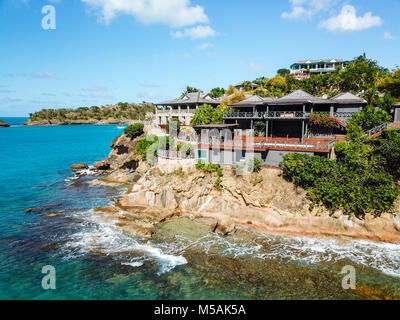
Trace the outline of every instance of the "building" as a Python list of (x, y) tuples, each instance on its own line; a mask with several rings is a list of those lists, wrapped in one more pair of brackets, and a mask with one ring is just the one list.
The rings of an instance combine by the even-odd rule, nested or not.
[(348, 64), (348, 61), (344, 61), (343, 59), (332, 59), (330, 60), (309, 60), (299, 61), (295, 63), (290, 66), (291, 72), (290, 70), (290, 75), (294, 77), (299, 79), (303, 79), (308, 77), (312, 74), (317, 74), (332, 73)]
[[(223, 115), (223, 124), (215, 124), (195, 127), (196, 134), (190, 137), (181, 136), (177, 139), (181, 144), (189, 142), (195, 145), (193, 158), (206, 162), (219, 163), (223, 165), (235, 165), (244, 166), (254, 157), (258, 158), (264, 166), (278, 167), (287, 153), (299, 153), (329, 157), (332, 153), (334, 144), (344, 138), (347, 121), (368, 104), (365, 100), (350, 93), (343, 93), (329, 99), (315, 97), (301, 90), (298, 90), (281, 98), (265, 98), (257, 96), (250, 96), (245, 100), (232, 105), (233, 111)], [(202, 98), (206, 99), (209, 104), (213, 100), (215, 106), (219, 103), (213, 99), (200, 95), (191, 99), (184, 96), (176, 100), (162, 104), (175, 107), (170, 113), (170, 118), (174, 113), (177, 119), (182, 112), (183, 101), (194, 101), (203, 103)], [(315, 121), (314, 117), (325, 117), (331, 121), (332, 126), (324, 126)], [(259, 133), (257, 137), (252, 136), (256, 128)], [(196, 109), (190, 106), (184, 111)], [(263, 131), (259, 130), (260, 125)]]
[(166, 125), (170, 119), (176, 119), (180, 121), (183, 125), (189, 125), (193, 117), (195, 111), (199, 106), (204, 104), (208, 104), (215, 107), (219, 105), (221, 100), (215, 99), (209, 95), (201, 92), (191, 93), (185, 94), (178, 98), (173, 100), (162, 102), (156, 104), (156, 113), (155, 117), (156, 124), (161, 125)]
[(260, 87), (261, 86), (255, 83), (243, 81), (244, 82), (242, 82), (238, 84), (233, 86), (235, 88), (240, 91), (243, 90), (246, 85), (247, 84), (250, 89), (253, 90), (254, 90)]
[[(234, 112), (223, 114), (224, 126), (216, 126), (212, 128), (214, 138), (220, 134), (223, 138), (216, 147), (211, 138), (205, 143), (203, 138), (199, 148), (199, 159), (209, 162), (215, 162), (219, 159), (219, 163), (227, 164), (244, 163), (252, 157), (258, 157), (264, 165), (277, 167), (282, 160), (284, 155), (293, 152), (315, 155), (315, 154), (329, 156), (332, 151), (334, 143), (337, 142), (337, 136), (345, 134), (346, 123), (355, 113), (360, 112), (367, 103), (365, 100), (350, 93), (343, 93), (330, 99), (323, 99), (315, 97), (301, 90), (299, 90), (279, 99), (273, 98), (263, 98), (255, 96), (233, 105)], [(257, 123), (263, 124), (265, 132), (258, 137), (233, 136), (229, 140), (225, 135), (230, 135), (227, 129), (244, 130), (254, 130)], [(337, 127), (328, 128), (312, 124), (310, 117), (313, 114), (326, 115), (337, 120)]]
[(394, 118), (394, 122), (400, 122), (400, 103), (398, 103), (394, 105), (394, 112), (395, 110)]
[[(301, 139), (322, 137), (333, 138), (335, 134), (339, 134), (346, 125), (347, 120), (351, 118), (355, 113), (360, 112), (367, 103), (364, 99), (358, 97), (350, 93), (342, 93), (330, 99), (325, 99), (317, 98), (301, 90), (296, 91), (279, 99), (271, 98), (263, 98), (255, 96), (231, 106), (236, 110), (230, 113), (225, 113), (223, 118), (225, 123), (234, 123), (239, 125), (240, 129), (247, 129), (254, 130), (256, 121), (265, 123), (265, 136), (274, 138), (297, 138)], [(326, 114), (337, 119), (341, 122), (343, 128), (331, 129), (325, 129), (312, 127), (309, 123), (310, 114)]]

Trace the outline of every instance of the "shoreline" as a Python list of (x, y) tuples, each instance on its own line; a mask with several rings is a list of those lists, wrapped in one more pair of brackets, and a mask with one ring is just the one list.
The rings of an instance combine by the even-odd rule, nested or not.
[[(93, 184), (129, 185), (129, 189), (110, 207), (105, 209), (106, 213), (127, 215), (121, 221), (122, 226), (140, 235), (150, 236), (158, 223), (176, 216), (192, 216), (196, 218), (209, 218), (210, 228), (225, 235), (233, 233), (237, 225), (271, 234), (282, 234), (313, 237), (329, 237), (361, 239), (391, 243), (400, 243), (400, 198), (395, 204), (390, 212), (386, 212), (377, 217), (369, 214), (361, 218), (350, 217), (340, 210), (331, 212), (322, 206), (315, 206), (310, 210), (311, 203), (305, 190), (296, 187), (282, 177), (281, 170), (264, 168), (258, 173), (251, 173), (247, 175), (238, 175), (232, 167), (223, 167), (221, 171), (222, 175), (219, 179), (216, 174), (196, 169), (194, 160), (169, 160), (160, 158), (155, 165), (150, 166), (145, 162), (132, 156), (141, 138), (129, 139), (124, 135), (120, 135), (111, 144), (112, 149), (107, 160), (94, 164), (95, 169), (107, 164), (108, 170), (100, 171), (105, 175)], [(216, 180), (221, 180), (217, 189)]]
[[(264, 207), (244, 206), (225, 208), (227, 202), (235, 202), (233, 198), (225, 199), (212, 191), (211, 195), (202, 195), (195, 206), (191, 208), (184, 207), (191, 201), (184, 196), (186, 186), (166, 185), (157, 195), (149, 184), (151, 179), (147, 180), (142, 178), (122, 195), (109, 207), (97, 209), (111, 212), (121, 217), (126, 215), (134, 218), (123, 218), (123, 229), (133, 231), (131, 235), (151, 235), (158, 224), (174, 217), (189, 217), (206, 224), (215, 231), (217, 225), (221, 226), (221, 234), (225, 235), (234, 234), (237, 227), (242, 227), (252, 232), (260, 232), (266, 234), (309, 237), (314, 238), (326, 238), (364, 240), (396, 244), (400, 244), (400, 217), (387, 213), (377, 218), (369, 217), (363, 220), (354, 217), (350, 219), (347, 215), (332, 214), (320, 207), (313, 212), (294, 212), (280, 210), (274, 206)], [(97, 183), (112, 186), (116, 186), (119, 182), (102, 181), (102, 177)], [(280, 172), (275, 169), (264, 169), (263, 174), (271, 174), (276, 175)], [(146, 224), (137, 223), (138, 218), (146, 220)], [(174, 188), (179, 188), (182, 192), (172, 194)], [(181, 201), (174, 201), (177, 197)]]

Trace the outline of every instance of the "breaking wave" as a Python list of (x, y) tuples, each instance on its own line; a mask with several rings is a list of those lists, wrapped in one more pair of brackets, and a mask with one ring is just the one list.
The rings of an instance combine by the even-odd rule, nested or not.
[(158, 265), (158, 275), (166, 273), (178, 266), (186, 264), (187, 260), (183, 256), (175, 254), (174, 250), (163, 250), (157, 247), (152, 242), (138, 239), (126, 234), (120, 229), (115, 226), (113, 222), (105, 222), (95, 215), (91, 209), (87, 211), (74, 213), (74, 218), (81, 219), (79, 231), (69, 236), (69, 240), (65, 243), (64, 248), (67, 259), (77, 258), (91, 253), (100, 254), (110, 257), (124, 265), (136, 268), (140, 267), (146, 262), (154, 263)]

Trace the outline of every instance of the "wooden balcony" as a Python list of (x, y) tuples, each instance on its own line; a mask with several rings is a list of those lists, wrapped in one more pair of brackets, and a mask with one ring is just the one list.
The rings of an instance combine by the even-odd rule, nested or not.
[[(223, 113), (223, 120), (232, 119), (246, 119), (255, 120), (259, 119), (272, 120), (305, 120), (309, 119), (311, 112), (293, 111), (272, 111), (268, 112), (241, 112)], [(336, 118), (340, 120), (346, 121), (355, 115), (356, 112), (336, 112), (332, 115)], [(323, 112), (315, 111), (314, 113), (330, 115), (330, 112)]]
[(300, 111), (293, 111), (295, 112), (289, 111), (272, 111), (268, 112), (242, 112), (224, 113), (223, 116), (224, 119), (260, 119), (275, 120), (273, 119), (288, 120), (294, 119), (296, 120), (301, 119), (299, 120), (304, 120), (309, 118), (309, 113)]

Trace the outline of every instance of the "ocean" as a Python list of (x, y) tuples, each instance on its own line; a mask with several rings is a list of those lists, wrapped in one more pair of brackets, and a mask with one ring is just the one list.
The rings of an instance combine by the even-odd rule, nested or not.
[[(0, 129), (1, 162), (0, 179), (0, 299), (347, 299), (400, 298), (400, 245), (357, 240), (322, 239), (256, 234), (243, 231), (226, 238), (211, 233), (208, 227), (186, 218), (174, 219), (164, 223), (152, 241), (131, 237), (92, 213), (95, 207), (108, 205), (126, 191), (126, 186), (115, 187), (95, 186), (88, 184), (94, 177), (90, 175), (76, 178), (68, 168), (74, 163), (92, 163), (105, 158), (111, 150), (110, 142), (122, 132), (113, 125), (88, 126), (21, 127), (26, 118), (1, 118), (13, 127)], [(343, 275), (341, 271), (346, 266), (352, 266), (356, 269), (357, 289), (345, 291), (342, 286)], [(44, 266), (52, 266), (56, 272), (56, 290), (45, 290), (42, 285)], [(41, 211), (25, 212), (29, 208), (47, 208)]]

